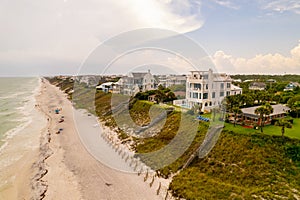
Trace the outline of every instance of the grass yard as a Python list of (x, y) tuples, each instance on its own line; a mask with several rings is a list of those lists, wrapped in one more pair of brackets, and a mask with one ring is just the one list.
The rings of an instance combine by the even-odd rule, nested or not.
[[(292, 128), (285, 128), (285, 136), (292, 138), (300, 139), (300, 118), (296, 119), (294, 119), (293, 126)], [(235, 128), (234, 125), (229, 123), (225, 123), (225, 127), (224, 130), (234, 131), (235, 132), (243, 134), (256, 133), (260, 133), (260, 129), (258, 130), (257, 130), (250, 128), (245, 128), (237, 124)], [(281, 127), (272, 125), (268, 125), (263, 128), (263, 133), (269, 135), (281, 135)]]

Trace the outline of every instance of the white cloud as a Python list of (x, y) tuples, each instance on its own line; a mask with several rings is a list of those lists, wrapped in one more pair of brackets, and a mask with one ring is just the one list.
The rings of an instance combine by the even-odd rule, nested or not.
[(212, 0), (212, 1), (221, 6), (223, 6), (229, 8), (234, 9), (236, 10), (240, 8), (240, 6), (238, 6), (235, 2), (228, 0)]
[(290, 51), (290, 56), (285, 56), (278, 53), (272, 54), (264, 54), (266, 55), (259, 54), (252, 58), (248, 59), (239, 57), (235, 57), (231, 55), (228, 55), (222, 51), (217, 51), (212, 58), (218, 70), (218, 71), (222, 71), (232, 73), (262, 73), (275, 74), (292, 73), (290, 74), (296, 73), (300, 73), (300, 40), (298, 45)]
[(262, 4), (264, 9), (271, 10), (276, 12), (280, 12), (281, 13), (287, 11), (293, 12), (297, 14), (300, 14), (300, 1), (298, 0), (275, 0), (271, 1), (263, 1)]
[(30, 65), (36, 60), (42, 60), (46, 63), (52, 60), (62, 60), (65, 62), (80, 63), (96, 45), (103, 41), (123, 32), (140, 28), (157, 28), (173, 30), (173, 31), (183, 33), (195, 30), (201, 27), (203, 23), (200, 13), (191, 12), (194, 10), (188, 0), (166, 0), (162, 1), (156, 0), (129, 0), (125, 1), (113, 0), (108, 1), (104, 0), (50, 0), (41, 1), (35, 0), (20, 1), (14, 0), (2, 0), (0, 10), (0, 23), (1, 27), (0, 38), (0, 66), (4, 66), (17, 64)]

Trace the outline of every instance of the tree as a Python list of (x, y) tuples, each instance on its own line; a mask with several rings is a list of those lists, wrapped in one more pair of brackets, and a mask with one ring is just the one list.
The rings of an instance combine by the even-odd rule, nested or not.
[(288, 121), (284, 119), (281, 119), (275, 123), (275, 125), (283, 127), (281, 129), (282, 137), (284, 137), (285, 132), (285, 128), (289, 128), (293, 126), (292, 125), (291, 122)]
[(255, 109), (255, 114), (259, 115), (260, 121), (261, 132), (263, 132), (264, 122), (265, 124), (265, 118), (268, 116), (272, 113), (273, 113), (273, 107), (269, 104), (265, 104)]
[(289, 99), (287, 103), (288, 105), (294, 113), (296, 113), (297, 118), (299, 117), (300, 107), (300, 95), (297, 95)]
[(240, 115), (242, 112), (240, 108), (239, 107), (235, 107), (231, 110), (233, 110), (234, 116), (234, 128), (236, 124), (236, 119), (239, 113)]

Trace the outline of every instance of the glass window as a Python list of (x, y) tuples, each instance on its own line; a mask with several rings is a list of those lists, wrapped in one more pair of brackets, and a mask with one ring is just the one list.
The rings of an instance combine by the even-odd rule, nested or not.
[(224, 96), (224, 92), (220, 92), (220, 97), (223, 97)]
[(208, 89), (208, 84), (206, 84), (206, 89)]
[(215, 98), (215, 92), (212, 92), (212, 98)]
[(220, 86), (221, 89), (224, 89), (224, 83), (221, 83)]
[(231, 87), (231, 83), (227, 83), (227, 88), (230, 88)]
[(197, 83), (195, 83), (194, 86), (195, 89), (201, 89), (201, 84)]
[(208, 93), (203, 93), (203, 99), (208, 99)]
[(230, 91), (227, 91), (226, 94), (226, 96), (230, 96)]
[(199, 93), (199, 99), (201, 99), (201, 93)]
[(198, 93), (193, 93), (193, 98), (194, 98), (198, 99)]

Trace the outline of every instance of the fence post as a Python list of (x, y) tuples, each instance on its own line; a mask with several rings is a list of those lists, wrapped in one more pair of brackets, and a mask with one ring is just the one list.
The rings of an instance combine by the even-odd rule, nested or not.
[(161, 187), (161, 183), (160, 181), (159, 186), (157, 190), (157, 195), (159, 195)]

